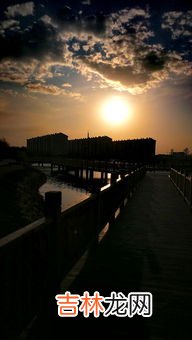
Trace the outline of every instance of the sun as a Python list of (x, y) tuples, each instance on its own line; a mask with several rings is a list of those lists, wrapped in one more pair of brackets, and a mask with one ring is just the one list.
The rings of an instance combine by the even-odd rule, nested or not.
[(131, 108), (128, 102), (123, 98), (119, 96), (115, 96), (107, 100), (102, 106), (102, 116), (104, 120), (112, 125), (120, 125), (126, 122), (126, 120), (130, 117), (131, 113)]

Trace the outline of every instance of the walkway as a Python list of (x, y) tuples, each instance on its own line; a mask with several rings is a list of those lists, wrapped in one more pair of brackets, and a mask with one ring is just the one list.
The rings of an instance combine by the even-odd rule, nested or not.
[(191, 337), (192, 298), (192, 215), (188, 207), (178, 193), (168, 177), (168, 173), (158, 172), (156, 173), (147, 173), (121, 215), (115, 222), (111, 229), (87, 262), (80, 274), (69, 289), (73, 293), (81, 294), (86, 290), (92, 293), (97, 290), (105, 296), (109, 296), (112, 291), (122, 292), (126, 295), (130, 292), (151, 292), (153, 296), (153, 315), (149, 319), (138, 316), (131, 318), (125, 317), (119, 318), (115, 316), (86, 319), (82, 317), (74, 318), (57, 318), (56, 324), (53, 328), (53, 334), (51, 338), (57, 339), (55, 331), (60, 329), (64, 334), (82, 335), (86, 338), (94, 336), (114, 336), (118, 338), (135, 339), (165, 340), (187, 339)]

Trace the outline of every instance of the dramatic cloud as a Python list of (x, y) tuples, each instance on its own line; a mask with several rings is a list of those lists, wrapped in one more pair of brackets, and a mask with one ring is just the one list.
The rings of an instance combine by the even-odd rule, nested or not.
[(17, 83), (21, 85), (23, 85), (26, 83), (33, 73), (35, 69), (37, 62), (33, 61), (30, 63), (17, 62), (13, 61), (6, 60), (0, 64), (0, 81)]
[[(0, 26), (0, 42), (1, 46), (0, 57), (2, 61), (0, 69), (0, 81), (17, 83), (23, 86), (27, 84), (28, 90), (37, 92), (53, 94), (61, 94), (64, 89), (71, 86), (66, 79), (58, 80), (64, 76), (64, 72), (55, 72), (54, 65), (70, 68), (71, 72), (75, 72), (88, 81), (93, 81), (92, 87), (111, 87), (120, 91), (128, 91), (133, 94), (143, 92), (153, 87), (157, 87), (163, 81), (174, 75), (182, 74), (186, 76), (191, 75), (191, 64), (189, 60), (185, 60), (182, 51), (169, 50), (157, 40), (151, 24), (152, 17), (148, 9), (139, 8), (125, 8), (109, 14), (98, 13), (88, 14), (81, 11), (75, 14), (69, 6), (60, 7), (55, 13), (46, 13), (31, 21), (22, 31), (18, 29), (20, 23), (14, 19), (3, 20)], [(180, 36), (188, 36), (192, 25), (191, 21), (192, 11), (182, 12), (173, 11), (164, 13), (162, 28), (171, 30), (173, 40)], [(6, 16), (11, 17), (28, 15), (34, 13), (34, 2), (25, 2), (27, 3), (9, 6), (6, 11)], [(85, 5), (90, 5), (88, 0)], [(16, 30), (9, 32), (12, 28)]]
[[(192, 58), (192, 5), (186, 0), (164, 1), (102, 0), (2, 0), (0, 7), (0, 114), (1, 118), (0, 131), (10, 143), (24, 145), (25, 140), (30, 136), (50, 133), (62, 129), (74, 138), (83, 136), (88, 129), (92, 135), (113, 134), (112, 138), (117, 138), (119, 133), (123, 138), (135, 138), (152, 134), (158, 141), (161, 137), (163, 146), (169, 138), (170, 146), (165, 147), (163, 152), (179, 146), (183, 137), (183, 148), (191, 142)], [(126, 99), (134, 113), (121, 128), (112, 128), (102, 123), (101, 103), (114, 94)]]
[(26, 58), (24, 57), (33, 58), (42, 58), (48, 55), (53, 59), (59, 59), (63, 58), (63, 44), (61, 44), (58, 33), (55, 28), (50, 25), (44, 24), (44, 21), (38, 21), (26, 30), (22, 32), (13, 32), (13, 35), (0, 36), (0, 43), (1, 47), (0, 56), (1, 59), (10, 57), (11, 58)]
[(18, 20), (8, 19), (10, 20), (5, 20), (0, 23), (0, 36), (5, 37), (6, 30), (15, 31), (21, 30), (20, 29), (20, 25), (19, 27), (20, 22)]
[(154, 71), (158, 71), (163, 69), (165, 65), (166, 61), (168, 58), (166, 54), (167, 53), (161, 53), (159, 56), (156, 52), (152, 51), (147, 54), (146, 55), (141, 61), (145, 69), (145, 70), (153, 72)]
[(27, 84), (26, 87), (30, 92), (35, 92), (46, 95), (52, 95), (57, 96), (59, 95), (71, 97), (75, 99), (80, 100), (82, 99), (82, 97), (80, 93), (70, 92), (72, 91), (67, 91), (64, 89), (62, 89), (54, 85), (46, 85), (42, 83), (29, 83), (31, 84)]
[(167, 29), (171, 31), (172, 37), (173, 39), (177, 39), (181, 37), (190, 37), (191, 39), (192, 33), (192, 10), (190, 10), (185, 12), (177, 11), (171, 11), (164, 14), (163, 17), (162, 27), (163, 29)]
[(131, 63), (129, 65), (118, 59), (118, 63), (116, 63), (116, 57), (109, 62), (106, 61), (102, 62), (100, 56), (98, 58), (92, 57), (87, 57), (81, 58), (81, 65), (80, 69), (81, 73), (90, 78), (92, 74), (97, 76), (97, 85), (101, 87), (101, 88), (108, 87), (121, 91), (127, 91), (132, 94), (136, 94), (144, 92), (150, 89), (150, 88), (159, 86), (161, 82), (170, 78), (174, 75), (182, 75), (188, 76), (192, 75), (192, 63), (183, 59), (180, 55), (176, 53), (166, 52), (158, 46), (153, 46), (153, 50), (145, 49), (145, 53), (141, 48), (141, 53), (133, 54)]
[(8, 20), (2, 21), (0, 24), (0, 28), (5, 30), (13, 26), (18, 25), (19, 25), (19, 21), (17, 20), (10, 19)]
[(5, 14), (7, 17), (24, 16), (33, 15), (34, 13), (34, 3), (32, 2), (27, 2), (22, 4), (18, 4), (11, 6), (7, 7), (7, 11), (6, 9)]

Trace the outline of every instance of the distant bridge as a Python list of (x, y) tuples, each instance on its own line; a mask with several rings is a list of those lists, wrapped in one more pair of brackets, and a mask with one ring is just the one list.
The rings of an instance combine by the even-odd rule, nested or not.
[(102, 161), (96, 160), (74, 159), (50, 157), (48, 158), (34, 158), (29, 161), (33, 164), (37, 164), (40, 167), (49, 166), (52, 172), (56, 171), (63, 172), (74, 171), (76, 178), (83, 178), (83, 170), (85, 170), (86, 175), (86, 179), (93, 179), (93, 172), (96, 171), (101, 173), (101, 179), (106, 179), (108, 173), (112, 173), (112, 179), (115, 178), (117, 179), (118, 175), (123, 175), (130, 172), (143, 164), (141, 164), (124, 162), (120, 161)]

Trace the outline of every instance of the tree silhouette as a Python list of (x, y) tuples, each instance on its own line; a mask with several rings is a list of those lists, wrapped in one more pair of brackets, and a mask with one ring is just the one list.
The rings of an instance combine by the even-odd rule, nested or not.
[(10, 147), (8, 143), (5, 138), (1, 138), (0, 141), (0, 159), (3, 159), (9, 157), (10, 151)]
[(189, 148), (187, 147), (182, 151), (187, 155), (189, 155)]

